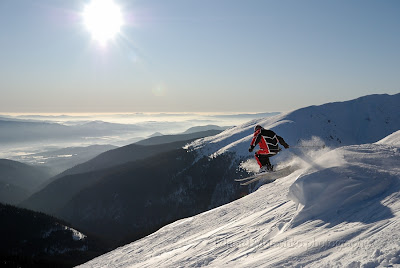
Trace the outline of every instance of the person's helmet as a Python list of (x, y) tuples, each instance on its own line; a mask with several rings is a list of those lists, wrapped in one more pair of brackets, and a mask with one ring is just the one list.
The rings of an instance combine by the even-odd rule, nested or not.
[(256, 131), (262, 128), (260, 125), (256, 125), (254, 129), (254, 131)]

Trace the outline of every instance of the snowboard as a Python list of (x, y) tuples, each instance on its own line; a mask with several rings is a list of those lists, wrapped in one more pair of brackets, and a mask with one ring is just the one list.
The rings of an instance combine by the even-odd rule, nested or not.
[(281, 169), (274, 171), (259, 173), (249, 177), (239, 179), (235, 179), (235, 181), (242, 182), (239, 184), (244, 186), (260, 180), (262, 179), (267, 180), (271, 182), (277, 179), (278, 178), (290, 175), (290, 174), (296, 170), (292, 166), (288, 166)]

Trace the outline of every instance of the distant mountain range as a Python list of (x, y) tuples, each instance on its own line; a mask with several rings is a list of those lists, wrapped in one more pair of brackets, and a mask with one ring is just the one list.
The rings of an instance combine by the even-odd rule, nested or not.
[(70, 147), (59, 149), (54, 150), (50, 150), (38, 153), (16, 156), (14, 156), (12, 160), (14, 160), (25, 163), (46, 168), (50, 173), (54, 176), (64, 171), (77, 165), (87, 161), (104, 152), (117, 148), (117, 146), (109, 145), (91, 145), (84, 147)]
[(48, 181), (47, 184), (63, 176), (89, 172), (104, 169), (122, 164), (149, 157), (160, 153), (165, 152), (183, 147), (184, 145), (197, 138), (215, 135), (221, 132), (220, 130), (208, 130), (189, 134), (167, 135), (157, 136), (148, 138), (133, 144), (128, 145), (109, 150), (87, 161), (77, 165), (57, 175)]
[[(271, 116), (278, 113), (265, 113), (261, 114), (249, 114), (196, 116), (197, 115), (190, 115), (195, 119), (186, 121), (173, 119), (169, 119), (170, 115), (157, 114), (156, 117), (165, 118), (165, 121), (152, 121), (152, 117), (148, 115), (143, 116), (148, 119), (140, 123), (128, 124), (113, 123), (101, 121), (90, 121), (90, 117), (84, 118), (77, 116), (18, 116), (14, 117), (0, 116), (0, 144), (7, 144), (41, 142), (47, 143), (54, 142), (63, 142), (65, 143), (73, 141), (86, 142), (87, 144), (88, 139), (96, 140), (98, 144), (99, 138), (108, 138), (113, 137), (113, 144), (116, 145), (126, 144), (125, 141), (136, 142), (141, 137), (145, 137), (152, 131), (165, 131), (178, 133), (185, 125), (194, 126), (199, 125), (205, 122), (223, 122), (233, 120), (242, 122), (247, 119), (258, 118), (266, 116)], [(191, 130), (191, 132), (198, 132), (212, 129), (219, 130), (222, 128), (204, 126), (198, 129)], [(119, 118), (129, 118), (136, 119), (134, 115), (115, 115)], [(176, 114), (178, 118), (184, 116), (183, 114)], [(73, 121), (64, 121), (69, 118)], [(140, 115), (135, 115), (142, 119)]]
[(110, 123), (98, 121), (89, 122), (79, 125), (68, 126), (56, 123), (29, 121), (17, 121), (11, 119), (7, 120), (0, 120), (0, 143), (23, 143), (41, 141), (63, 141), (74, 140), (89, 137), (98, 137), (107, 136), (125, 133), (129, 133), (142, 130), (141, 126)]
[[(51, 213), (74, 224), (84, 231), (90, 231), (120, 243), (139, 238), (174, 220), (190, 216), (227, 203), (249, 193), (253, 188), (239, 186), (233, 179), (247, 174), (246, 170), (240, 168), (242, 162), (254, 158), (247, 149), (252, 137), (253, 129), (256, 124), (272, 129), (285, 138), (292, 148), (284, 151), (271, 161), (279, 161), (301, 152), (299, 148), (304, 142), (318, 141), (333, 147), (377, 141), (400, 128), (400, 120), (398, 109), (400, 94), (395, 95), (373, 95), (346, 102), (332, 103), (319, 106), (311, 106), (288, 113), (264, 119), (254, 120), (242, 125), (228, 129), (219, 134), (196, 140), (184, 149), (176, 149), (176, 145), (182, 146), (186, 141), (174, 145), (168, 144), (152, 147), (153, 153), (138, 159), (136, 154), (140, 151), (137, 144), (107, 152), (92, 162), (83, 164), (83, 169), (73, 171), (78, 173), (59, 177), (45, 188), (21, 204), (32, 209)], [(150, 152), (150, 147), (145, 147), (142, 152)], [(131, 159), (124, 163), (123, 159)]]
[[(254, 113), (230, 114), (225, 114), (218, 115), (218, 117), (225, 118), (261, 118), (259, 119), (274, 116), (280, 114), (280, 112), (267, 112), (265, 113)], [(213, 115), (209, 116), (212, 117), (213, 117)]]
[(218, 134), (223, 131), (223, 128), (215, 126), (217, 127), (214, 129), (210, 129), (204, 130), (204, 128), (203, 127), (195, 128), (201, 131), (192, 131), (195, 129), (189, 129), (183, 133), (182, 134), (166, 135), (161, 135), (155, 136), (145, 139), (142, 140), (135, 143), (137, 145), (156, 145), (170, 143), (180, 141), (187, 141), (192, 139), (196, 139), (204, 137), (212, 136)]
[(222, 131), (230, 127), (222, 127), (215, 125), (206, 125), (204, 126), (200, 126), (192, 127), (188, 129), (184, 132), (181, 134), (187, 134), (199, 132), (211, 130), (220, 130)]
[(31, 195), (36, 190), (39, 185), (43, 183), (50, 178), (50, 174), (43, 169), (25, 164), (15, 161), (4, 159), (0, 159), (0, 202), (3, 203), (13, 204), (17, 204)]

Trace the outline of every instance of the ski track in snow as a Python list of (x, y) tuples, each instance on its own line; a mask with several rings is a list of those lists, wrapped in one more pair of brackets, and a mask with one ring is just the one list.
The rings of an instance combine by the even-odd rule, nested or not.
[(357, 145), (311, 153), (307, 161), (296, 161), (302, 167), (288, 176), (266, 185), (256, 184), (254, 192), (236, 201), (195, 216), (177, 221), (142, 239), (114, 250), (79, 267), (274, 267), (388, 267), (400, 267), (400, 158), (399, 143), (400, 131), (393, 136), (374, 144)]

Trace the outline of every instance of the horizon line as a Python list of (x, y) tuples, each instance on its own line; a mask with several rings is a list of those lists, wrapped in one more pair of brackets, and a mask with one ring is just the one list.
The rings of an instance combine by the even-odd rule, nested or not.
[(281, 113), (284, 111), (266, 111), (260, 112), (248, 111), (232, 112), (234, 111), (230, 112), (53, 112), (55, 113), (49, 112), (0, 112), (0, 116), (85, 116), (92, 115), (90, 116), (97, 115), (236, 115), (249, 114), (253, 115), (262, 114), (268, 114)]

